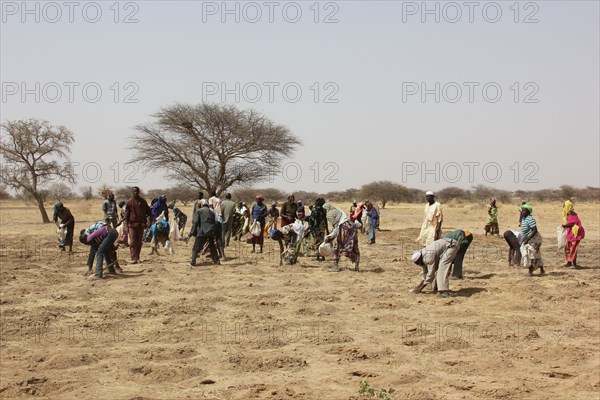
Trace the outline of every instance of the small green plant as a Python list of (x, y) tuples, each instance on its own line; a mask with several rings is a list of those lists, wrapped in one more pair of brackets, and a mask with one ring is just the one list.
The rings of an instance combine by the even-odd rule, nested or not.
[(387, 389), (376, 389), (371, 387), (369, 383), (365, 381), (361, 381), (359, 385), (359, 394), (371, 398), (385, 400), (392, 400), (395, 389), (391, 388)]

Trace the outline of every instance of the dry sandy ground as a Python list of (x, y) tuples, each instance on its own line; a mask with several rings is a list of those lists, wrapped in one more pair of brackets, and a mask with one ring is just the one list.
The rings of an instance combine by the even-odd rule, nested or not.
[[(505, 239), (482, 236), (486, 215), (485, 205), (445, 205), (445, 231), (459, 227), (473, 231), (476, 237), (466, 258), (464, 281), (451, 281), (452, 299), (441, 299), (430, 293), (412, 295), (408, 291), (419, 282), (420, 269), (409, 261), (422, 216), (422, 205), (400, 205), (382, 211), (382, 230), (372, 247), (361, 236), (362, 274), (346, 270), (337, 274), (325, 271), (332, 262), (318, 263), (302, 257), (298, 266), (279, 268), (271, 239), (264, 255), (249, 254), (249, 245), (237, 243), (226, 250), (230, 259), (218, 268), (207, 264), (192, 270), (187, 265), (191, 244), (177, 243), (176, 255), (149, 256), (149, 247), (143, 249), (143, 264), (124, 266), (125, 274), (93, 283), (84, 278), (87, 249), (77, 242), (75, 257), (57, 252), (53, 225), (40, 225), (38, 210), (18, 202), (2, 202), (1, 209), (0, 261), (1, 331), (0, 398), (103, 399), (359, 399), (359, 381), (367, 381), (373, 388), (395, 388), (395, 399), (591, 399), (600, 397), (600, 327), (599, 204), (575, 204), (588, 234), (579, 251), (582, 270), (566, 270), (556, 248), (555, 230), (561, 219), (560, 204), (532, 205), (544, 240), (543, 253), (548, 275), (527, 279), (525, 269), (507, 268)], [(66, 202), (75, 215), (77, 232), (101, 216), (100, 201)], [(500, 231), (516, 226), (516, 205), (500, 206)], [(120, 250), (121, 261), (128, 259), (126, 249)]]

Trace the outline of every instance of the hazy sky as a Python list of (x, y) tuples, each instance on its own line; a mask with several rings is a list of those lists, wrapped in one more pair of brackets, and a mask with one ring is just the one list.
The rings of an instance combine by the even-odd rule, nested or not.
[(127, 140), (136, 124), (147, 122), (160, 107), (176, 103), (224, 102), (264, 113), (275, 122), (285, 125), (305, 143), (272, 181), (258, 185), (325, 192), (359, 186), (374, 180), (388, 180), (423, 189), (484, 184), (505, 189), (532, 190), (570, 184), (576, 186), (599, 186), (599, 108), (599, 1), (463, 2), (341, 1), (327, 2), (202, 2), (198, 1), (72, 2), (2, 2), (1, 38), (2, 121), (34, 117), (67, 126), (76, 136), (72, 159), (80, 179), (76, 186), (106, 184), (117, 186), (136, 183), (146, 189), (170, 186), (161, 173), (145, 173), (125, 164), (131, 156)]

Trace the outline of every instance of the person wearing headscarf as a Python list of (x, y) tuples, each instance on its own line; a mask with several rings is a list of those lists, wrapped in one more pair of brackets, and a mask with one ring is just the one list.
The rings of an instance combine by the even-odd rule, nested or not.
[(143, 238), (143, 242), (149, 243), (153, 242), (151, 228), (161, 215), (164, 213), (164, 217), (167, 222), (169, 220), (169, 216), (167, 198), (165, 195), (160, 195), (156, 198), (152, 199), (151, 204), (151, 214), (147, 224), (147, 228), (144, 232)]
[(518, 210), (519, 212), (519, 225), (521, 224), (523, 217), (522, 211), (522, 207), (527, 204), (529, 204), (525, 201), (522, 201), (521, 205)]
[(488, 222), (485, 226), (485, 236), (489, 235), (487, 234), (493, 235), (495, 234), (499, 236), (498, 215), (498, 209), (496, 205), (496, 198), (490, 198), (489, 206), (488, 211)]
[(369, 202), (367, 205), (367, 216), (369, 220), (369, 229), (367, 230), (368, 244), (375, 244), (376, 235), (376, 231), (378, 226), (379, 216), (378, 210), (373, 206), (373, 203)]
[[(366, 207), (366, 203), (362, 202), (358, 202), (355, 207), (351, 207), (351, 212), (349, 215), (350, 220), (353, 222), (357, 221), (357, 222), (361, 223), (361, 227), (359, 229), (360, 232), (363, 233), (365, 228), (365, 225), (362, 220), (363, 216), (363, 211)], [(366, 218), (366, 213), (365, 216)]]
[[(377, 218), (373, 221), (377, 224), (375, 224), (375, 229), (379, 231), (380, 230), (381, 214), (381, 213), (377, 204), (374, 202), (369, 201), (369, 203), (375, 210), (377, 214)], [(441, 236), (441, 231), (440, 234)]]
[(264, 233), (266, 224), (266, 219), (268, 212), (267, 206), (264, 203), (264, 196), (260, 194), (256, 196), (256, 203), (252, 207), (251, 213), (253, 220), (258, 222), (260, 225), (260, 235), (256, 236), (253, 235), (251, 241), (253, 248), (251, 252), (257, 251), (255, 247), (257, 243), (260, 246), (259, 253), (263, 252), (264, 237)]
[(567, 224), (568, 223), (567, 218), (568, 213), (574, 209), (574, 205), (571, 199), (567, 199), (564, 203), (563, 205), (563, 209), (562, 216), (563, 224)]
[(168, 223), (169, 219), (169, 215), (168, 208), (167, 199), (166, 195), (160, 195), (157, 200), (152, 204), (151, 209), (151, 219), (149, 222), (148, 226), (152, 226), (159, 216), (164, 212), (165, 219)]
[[(59, 201), (55, 205), (53, 215), (53, 220), (58, 228), (66, 228), (66, 234), (63, 240), (59, 244), (59, 248), (64, 252), (67, 245), (69, 248), (69, 254), (73, 253), (72, 246), (73, 248), (73, 239), (75, 222), (74, 217), (71, 212), (68, 208), (64, 207), (63, 203)], [(60, 218), (60, 224), (58, 221)]]
[(567, 233), (565, 251), (566, 262), (565, 267), (572, 268), (579, 268), (577, 264), (577, 254), (580, 242), (585, 236), (585, 232), (580, 219), (574, 209), (573, 203), (569, 200), (564, 202), (563, 215), (566, 210), (566, 222), (561, 226), (567, 230)]
[(426, 191), (426, 200), (427, 202), (424, 209), (424, 218), (419, 236), (415, 241), (424, 247), (441, 238), (441, 230), (443, 219), (442, 204), (436, 201), (435, 200), (435, 194), (431, 191)]
[(341, 252), (355, 264), (355, 271), (359, 272), (360, 254), (358, 243), (358, 228), (361, 225), (351, 221), (346, 213), (329, 203), (324, 203), (323, 208), (326, 214), (326, 219), (328, 224), (331, 228), (331, 232), (325, 237), (325, 242), (332, 242), (335, 238), (337, 245), (334, 250), (334, 257), (335, 264), (334, 268), (328, 270), (331, 272), (340, 272), (339, 263)]
[(524, 261), (524, 266), (528, 268), (528, 276), (533, 276), (533, 272), (538, 268), (540, 268), (540, 275), (545, 274), (543, 262), (540, 249), (542, 244), (542, 237), (537, 228), (537, 224), (535, 220), (532, 216), (533, 208), (528, 204), (526, 204), (521, 207), (523, 217), (521, 223), (521, 230), (523, 237), (523, 242), (521, 251)]

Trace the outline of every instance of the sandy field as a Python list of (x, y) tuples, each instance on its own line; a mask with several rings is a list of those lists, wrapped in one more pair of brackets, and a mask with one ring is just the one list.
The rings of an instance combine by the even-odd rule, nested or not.
[[(359, 394), (359, 383), (366, 380), (373, 389), (395, 388), (393, 399), (587, 399), (600, 398), (600, 327), (599, 204), (575, 204), (587, 232), (579, 254), (580, 271), (563, 268), (564, 256), (556, 250), (556, 229), (561, 219), (561, 204), (533, 204), (534, 214), (544, 239), (543, 252), (547, 276), (528, 278), (525, 269), (507, 267), (507, 245), (502, 237), (485, 237), (486, 204), (445, 205), (444, 232), (460, 227), (474, 232), (474, 240), (465, 260), (464, 280), (451, 282), (452, 297), (445, 300), (427, 292), (416, 296), (408, 292), (420, 281), (420, 269), (409, 261), (421, 223), (423, 205), (395, 205), (384, 209), (376, 245), (366, 246), (366, 236), (361, 236), (362, 272), (328, 273), (332, 261), (318, 263), (303, 257), (296, 266), (279, 267), (275, 241), (266, 238), (265, 254), (250, 254), (251, 245), (234, 242), (226, 251), (229, 260), (216, 267), (206, 261), (193, 270), (188, 265), (192, 244), (177, 242), (175, 255), (150, 256), (149, 244), (144, 246), (141, 265), (126, 265), (128, 249), (119, 249), (124, 274), (93, 283), (84, 277), (88, 249), (76, 241), (73, 257), (58, 251), (54, 225), (42, 225), (37, 207), (16, 201), (3, 201), (0, 210), (0, 398), (165, 400), (169, 399), (369, 399)], [(64, 202), (76, 215), (76, 232), (102, 217), (101, 200)], [(500, 232), (518, 225), (517, 205), (499, 205)], [(191, 217), (191, 205), (182, 209)], [(340, 265), (352, 266), (346, 259)]]

